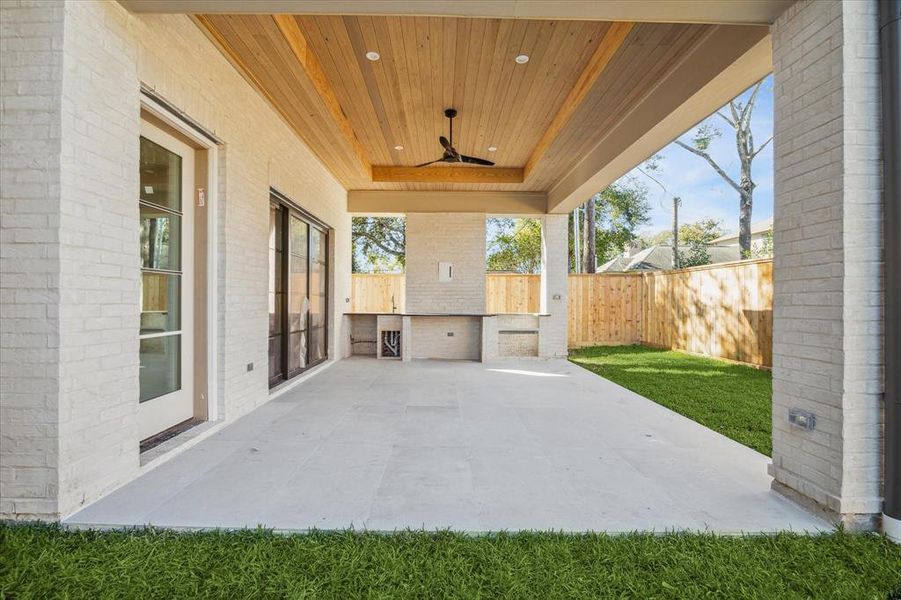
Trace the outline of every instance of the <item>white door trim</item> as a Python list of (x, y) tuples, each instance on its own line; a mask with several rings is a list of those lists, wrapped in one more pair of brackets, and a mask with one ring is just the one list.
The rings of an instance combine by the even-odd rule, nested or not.
[[(142, 91), (140, 96), (141, 108), (161, 120), (184, 136), (197, 146), (207, 151), (207, 185), (205, 202), (207, 210), (207, 304), (206, 308), (207, 332), (207, 410), (209, 422), (220, 419), (218, 386), (219, 344), (219, 304), (218, 271), (219, 267), (218, 234), (219, 178), (218, 179), (219, 146), (212, 137), (205, 136), (179, 114)], [(192, 196), (192, 202), (197, 199)]]

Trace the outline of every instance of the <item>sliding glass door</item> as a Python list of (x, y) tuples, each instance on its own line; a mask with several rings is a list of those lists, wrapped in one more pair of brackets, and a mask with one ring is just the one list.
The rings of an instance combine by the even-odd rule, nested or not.
[(273, 194), (270, 205), (269, 252), (269, 386), (274, 386), (301, 373), (310, 367), (327, 359), (327, 323), (328, 233), (326, 228), (279, 195)]

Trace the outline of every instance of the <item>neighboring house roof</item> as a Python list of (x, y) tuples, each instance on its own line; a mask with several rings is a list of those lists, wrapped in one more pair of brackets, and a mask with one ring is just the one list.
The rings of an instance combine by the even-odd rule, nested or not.
[(623, 271), (631, 259), (620, 255), (601, 265), (597, 268), (597, 272), (618, 272)]
[[(598, 267), (597, 272), (617, 272), (643, 270), (659, 270), (672, 269), (672, 247), (667, 245), (657, 245), (645, 249), (629, 257), (619, 256)], [(719, 263), (740, 260), (740, 253), (737, 246), (708, 246), (707, 250), (711, 263)], [(691, 251), (690, 246), (680, 246), (679, 250), (685, 255)]]
[[(771, 229), (773, 225), (773, 219), (771, 216), (770, 218), (752, 223), (751, 226), (751, 236), (765, 233)], [(738, 243), (739, 236), (737, 232), (733, 234), (727, 234), (711, 241), (711, 244), (717, 245), (717, 244), (721, 245), (729, 243)]]

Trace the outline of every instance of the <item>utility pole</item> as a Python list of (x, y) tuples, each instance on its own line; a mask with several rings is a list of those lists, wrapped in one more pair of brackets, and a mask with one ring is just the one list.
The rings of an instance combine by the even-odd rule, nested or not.
[(676, 269), (680, 268), (680, 261), (678, 248), (679, 242), (678, 231), (679, 227), (678, 222), (678, 210), (681, 203), (681, 198), (673, 196), (673, 212), (672, 235), (672, 244), (673, 242), (672, 256), (673, 268)]

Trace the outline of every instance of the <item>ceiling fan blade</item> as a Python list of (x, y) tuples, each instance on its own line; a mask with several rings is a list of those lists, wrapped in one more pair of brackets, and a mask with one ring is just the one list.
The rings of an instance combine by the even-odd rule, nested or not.
[(446, 137), (440, 135), (439, 140), (440, 144), (447, 150), (451, 149), (451, 145), (449, 141)]
[(415, 166), (416, 168), (421, 167), (427, 166), (435, 163), (445, 161), (445, 160), (444, 156), (442, 158), (424, 163), (416, 165)]
[(481, 165), (486, 166), (493, 166), (495, 163), (491, 161), (484, 159), (463, 155), (460, 155), (460, 160), (465, 163)]

